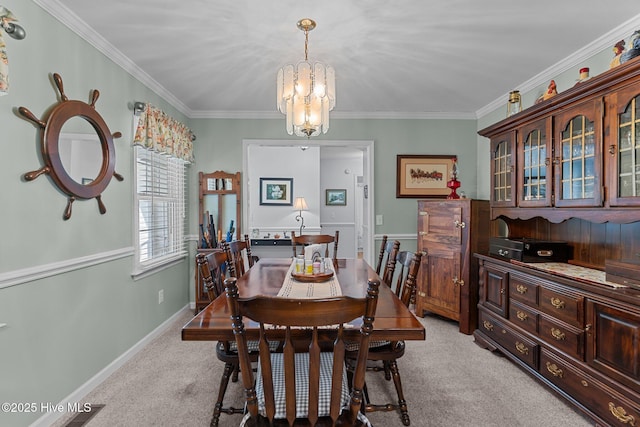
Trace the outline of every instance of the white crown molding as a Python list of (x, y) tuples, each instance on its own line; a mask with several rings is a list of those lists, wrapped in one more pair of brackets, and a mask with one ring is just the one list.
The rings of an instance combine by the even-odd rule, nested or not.
[[(522, 93), (532, 90), (539, 86), (547, 83), (558, 75), (568, 70), (581, 65), (589, 58), (602, 51), (608, 47), (612, 48), (620, 39), (626, 39), (635, 31), (640, 27), (640, 14), (639, 14), (580, 49), (561, 61), (555, 64), (524, 82), (518, 86), (518, 90)], [(476, 117), (480, 118), (506, 105), (506, 101), (509, 93), (505, 93), (504, 95), (481, 108), (476, 113)]]
[(72, 271), (108, 262), (127, 257), (133, 256), (134, 252), (134, 247), (126, 247), (119, 249), (100, 253), (34, 267), (6, 272), (0, 274), (0, 289), (21, 284)]
[(186, 105), (160, 84), (145, 72), (126, 56), (105, 39), (96, 32), (75, 14), (57, 0), (32, 0), (38, 5), (55, 18), (86, 41), (127, 72), (188, 117), (192, 117), (193, 113)]
[[(38, 5), (122, 68), (189, 118), (250, 119), (271, 119), (282, 118), (278, 112), (247, 111), (194, 111), (190, 109), (181, 101), (91, 28), (82, 20), (57, 0), (32, 0)], [(590, 57), (600, 52), (608, 46), (612, 46), (621, 39), (625, 39), (640, 27), (640, 13), (604, 35), (566, 58), (519, 85), (520, 92), (525, 92), (545, 83), (559, 74), (582, 63)], [(336, 112), (332, 113), (331, 119), (402, 119), (473, 120), (478, 119), (504, 106), (508, 93), (506, 93), (473, 113), (437, 112)]]
[[(475, 120), (476, 114), (471, 112), (467, 113), (441, 112), (349, 112), (335, 111), (331, 113), (331, 120), (352, 119), (418, 119), (422, 120), (429, 119), (448, 120)], [(275, 111), (271, 112), (265, 111), (195, 111), (188, 117), (193, 118), (228, 119), (282, 119), (283, 115)]]

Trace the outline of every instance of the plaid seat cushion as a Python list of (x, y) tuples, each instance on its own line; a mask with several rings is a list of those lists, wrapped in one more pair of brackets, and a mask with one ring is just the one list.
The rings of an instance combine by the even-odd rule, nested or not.
[[(259, 341), (247, 341), (247, 347), (249, 352), (253, 352), (257, 353), (259, 350)], [(280, 343), (277, 341), (269, 341), (269, 347), (270, 351), (277, 351), (279, 347)], [(232, 353), (237, 353), (237, 341), (229, 341), (229, 351)], [(219, 343), (220, 346), (224, 345), (223, 343)]]
[[(370, 340), (369, 347), (370, 349), (380, 347), (382, 347), (390, 344), (391, 342), (387, 340)], [(345, 342), (345, 350), (348, 351), (355, 351), (359, 350), (360, 344), (359, 342), (351, 341), (349, 342)]]
[[(296, 392), (296, 417), (303, 418), (307, 417), (309, 405), (308, 399), (309, 387), (308, 371), (309, 359), (308, 353), (296, 353), (295, 358)], [(329, 352), (322, 352), (320, 358), (320, 369), (319, 406), (318, 410), (319, 416), (328, 416), (330, 409), (330, 400), (333, 354)], [(276, 404), (276, 413), (275, 418), (286, 418), (284, 369), (283, 364), (283, 355), (279, 353), (272, 353), (271, 358), (275, 400)], [(256, 390), (260, 414), (265, 414), (264, 393), (260, 368), (258, 368)], [(341, 407), (347, 406), (349, 402), (349, 393), (346, 375), (346, 369), (343, 370), (341, 401)]]

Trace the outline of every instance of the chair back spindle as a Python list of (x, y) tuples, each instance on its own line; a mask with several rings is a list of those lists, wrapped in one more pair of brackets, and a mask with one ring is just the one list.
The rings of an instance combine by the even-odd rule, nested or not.
[[(243, 298), (239, 297), (235, 278), (227, 278), (225, 285), (232, 326), (237, 343), (248, 417), (256, 425), (272, 425), (275, 419), (286, 419), (289, 425), (336, 425), (339, 419), (340, 425), (361, 425), (363, 415), (359, 413), (362, 407), (367, 355), (377, 302), (379, 281), (369, 280), (366, 298), (354, 298), (346, 296), (318, 299), (295, 299), (261, 296)], [(363, 319), (358, 335), (362, 345), (356, 361), (351, 392), (346, 382), (344, 325), (358, 318)], [(245, 317), (260, 323), (258, 376), (255, 382), (248, 354), (244, 321)], [(283, 352), (271, 353), (269, 349), (269, 339), (284, 339)], [(330, 336), (333, 341), (333, 352), (322, 351), (323, 344)], [(309, 344), (307, 348), (298, 344), (303, 339), (308, 339)]]

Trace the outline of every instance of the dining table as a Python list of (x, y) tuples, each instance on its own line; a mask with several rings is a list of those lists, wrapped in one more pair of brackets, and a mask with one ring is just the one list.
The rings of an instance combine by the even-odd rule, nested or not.
[[(338, 289), (331, 292), (337, 292), (341, 295), (362, 298), (366, 296), (368, 280), (380, 280), (378, 301), (374, 319), (372, 340), (425, 340), (425, 328), (412, 312), (381, 279), (366, 261), (359, 259), (338, 259), (332, 261), (331, 268), (335, 279), (332, 283), (339, 283)], [(283, 290), (291, 280), (294, 258), (262, 258), (237, 280), (238, 291), (241, 298), (259, 295), (272, 296), (283, 296)], [(183, 326), (182, 331), (182, 341), (231, 341), (235, 339), (231, 325), (230, 312), (227, 306), (227, 295), (223, 293)], [(257, 339), (259, 334), (258, 324), (251, 321), (245, 323), (245, 329), (248, 339)], [(306, 283), (308, 293), (319, 292), (327, 292), (328, 283)], [(352, 328), (351, 334), (357, 334), (357, 328)], [(294, 283), (295, 288), (300, 284)]]

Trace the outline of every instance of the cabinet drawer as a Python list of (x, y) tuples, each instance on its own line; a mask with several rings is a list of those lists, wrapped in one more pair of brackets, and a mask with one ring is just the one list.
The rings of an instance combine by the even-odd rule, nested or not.
[(532, 306), (537, 306), (538, 302), (538, 285), (528, 280), (524, 277), (516, 274), (512, 274), (510, 280), (510, 288), (509, 293), (510, 297), (526, 303)]
[(509, 319), (515, 325), (530, 332), (535, 335), (537, 335), (538, 329), (538, 318), (539, 314), (531, 308), (513, 300), (510, 300)]
[(551, 345), (568, 354), (581, 360), (584, 360), (584, 331), (573, 327), (569, 325), (558, 322), (542, 314), (539, 319), (539, 337)]
[(560, 292), (543, 287), (539, 288), (539, 304), (540, 310), (545, 312), (553, 317), (580, 328), (584, 327), (584, 298), (578, 295)]
[(640, 422), (640, 407), (630, 399), (628, 399), (620, 393), (606, 386), (554, 354), (543, 348), (540, 357), (540, 373), (547, 379), (580, 402), (580, 403), (613, 426), (637, 426)]
[(512, 329), (507, 327), (498, 319), (481, 310), (479, 318), (480, 329), (487, 335), (494, 340), (508, 351), (533, 368), (537, 369), (538, 356), (539, 350), (539, 345), (533, 341), (523, 336)]

